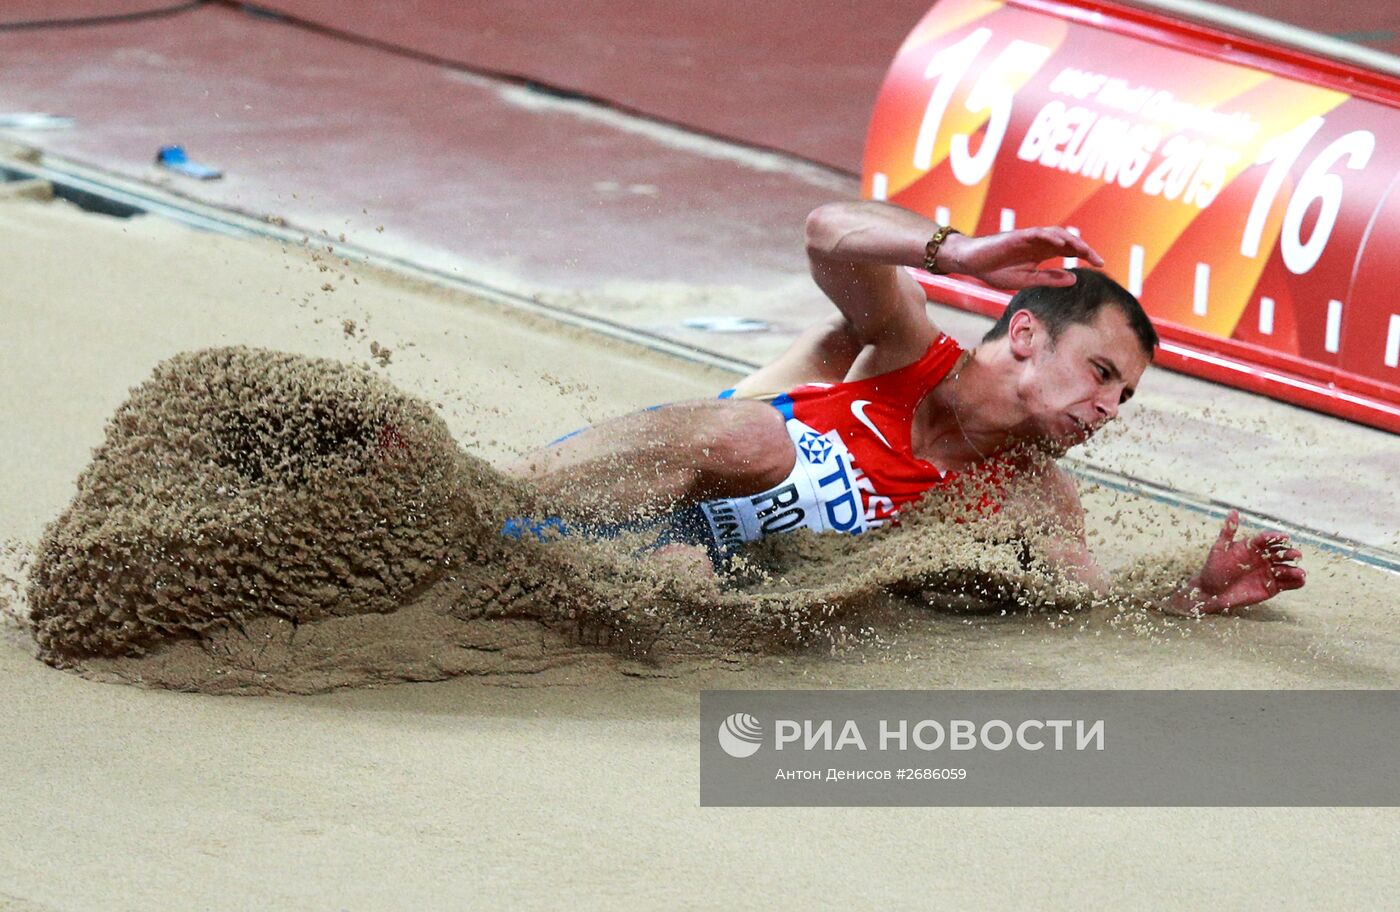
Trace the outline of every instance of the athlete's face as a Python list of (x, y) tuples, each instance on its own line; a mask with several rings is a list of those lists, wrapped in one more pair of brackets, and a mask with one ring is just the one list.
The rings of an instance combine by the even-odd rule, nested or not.
[(1121, 309), (1105, 305), (1090, 323), (1070, 325), (1052, 341), (1043, 323), (1025, 311), (1015, 314), (1010, 331), (1012, 349), (1024, 364), (1017, 394), (1027, 415), (1027, 431), (1060, 452), (1081, 443), (1118, 414), (1119, 408), (1131, 398), (1149, 362)]

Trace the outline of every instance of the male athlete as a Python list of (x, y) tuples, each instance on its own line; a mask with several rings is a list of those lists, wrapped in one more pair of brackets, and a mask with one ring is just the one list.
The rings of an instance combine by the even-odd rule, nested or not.
[[(1051, 258), (1076, 257), (1102, 267), (1103, 260), (1088, 244), (1062, 228), (1031, 228), (985, 237), (966, 237), (909, 211), (877, 202), (822, 205), (808, 216), (806, 238), (812, 276), (840, 314), (800, 336), (787, 352), (717, 399), (686, 402), (637, 412), (585, 430), (531, 454), (511, 470), (593, 527), (669, 516), (671, 524), (720, 554), (746, 540), (793, 529), (857, 532), (888, 522), (927, 492), (973, 478), (982, 484), (982, 507), (1031, 521), (1052, 517), (1060, 531), (1046, 555), (1073, 577), (1102, 593), (1109, 580), (1086, 547), (1082, 508), (1072, 479), (1054, 463), (1026, 461), (1027, 448), (1058, 455), (1082, 442), (1118, 414), (1152, 358), (1158, 337), (1135, 298), (1100, 272), (1037, 267)], [(1237, 541), (1238, 515), (1232, 512), (1200, 570), (1163, 600), (1161, 609), (1180, 614), (1216, 613), (1257, 603), (1304, 584), (1305, 576), (1285, 535), (1270, 532)], [(967, 353), (929, 321), (923, 291), (901, 266), (972, 276), (1001, 289), (1021, 289), (981, 345)], [(1032, 478), (1016, 495), (1004, 481), (1019, 474)]]

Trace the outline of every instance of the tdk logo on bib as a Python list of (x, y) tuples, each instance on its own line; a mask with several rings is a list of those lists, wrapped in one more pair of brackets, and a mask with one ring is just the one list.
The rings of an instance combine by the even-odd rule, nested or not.
[(829, 440), (813, 431), (808, 431), (803, 434), (798, 443), (798, 448), (810, 463), (824, 464), (832, 452), (834, 446)]
[(850, 533), (863, 531), (864, 510), (850, 470), (850, 454), (834, 455), (832, 471), (815, 479), (826, 525), (829, 530)]

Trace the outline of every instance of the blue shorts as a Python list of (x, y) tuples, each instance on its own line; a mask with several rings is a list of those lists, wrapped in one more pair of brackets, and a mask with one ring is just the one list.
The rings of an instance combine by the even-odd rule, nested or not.
[(504, 537), (518, 540), (528, 534), (540, 541), (577, 535), (594, 539), (613, 540), (629, 533), (655, 533), (655, 538), (637, 553), (649, 553), (671, 544), (679, 543), (704, 546), (712, 564), (720, 565), (727, 560), (728, 554), (716, 544), (702, 509), (696, 504), (673, 512), (662, 518), (596, 525), (590, 524), (570, 524), (555, 516), (534, 519), (526, 517), (513, 517), (506, 520), (499, 533)]

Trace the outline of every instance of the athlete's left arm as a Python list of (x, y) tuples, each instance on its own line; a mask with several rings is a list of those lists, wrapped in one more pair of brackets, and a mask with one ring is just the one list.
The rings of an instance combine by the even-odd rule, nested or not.
[[(1240, 516), (1232, 510), (1199, 571), (1160, 600), (1156, 607), (1166, 613), (1182, 615), (1216, 614), (1262, 602), (1283, 591), (1300, 588), (1305, 584), (1306, 572), (1295, 563), (1302, 553), (1291, 546), (1286, 533), (1262, 532), (1248, 538), (1237, 538)], [(1007, 505), (1014, 511), (1018, 510), (1029, 519), (1038, 518), (1053, 531), (1044, 546), (1046, 557), (1069, 575), (1101, 594), (1107, 593), (1112, 583), (1109, 574), (1100, 566), (1087, 545), (1082, 504), (1072, 478), (1058, 466), (1052, 466), (1033, 504), (1024, 500)]]

